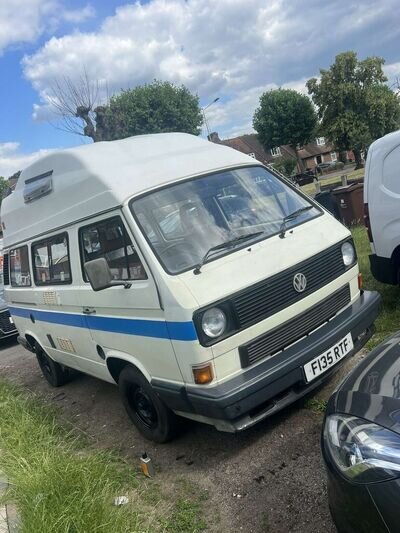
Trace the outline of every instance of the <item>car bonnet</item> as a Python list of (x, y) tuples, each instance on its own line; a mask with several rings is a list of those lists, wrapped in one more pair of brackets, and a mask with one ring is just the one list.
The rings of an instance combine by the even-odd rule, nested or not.
[(376, 423), (400, 433), (400, 333), (399, 331), (373, 350), (356, 366), (345, 380), (341, 383), (329, 402), (327, 413), (337, 412), (357, 416)]

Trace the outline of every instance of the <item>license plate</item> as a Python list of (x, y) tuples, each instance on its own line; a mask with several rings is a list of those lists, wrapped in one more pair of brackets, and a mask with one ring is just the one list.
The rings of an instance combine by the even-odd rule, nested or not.
[(9, 319), (10, 323), (13, 324), (14, 324), (13, 318), (10, 316)]
[(306, 382), (310, 382), (333, 366), (346, 356), (354, 347), (351, 334), (349, 333), (333, 346), (322, 354), (312, 360), (303, 367), (306, 379)]

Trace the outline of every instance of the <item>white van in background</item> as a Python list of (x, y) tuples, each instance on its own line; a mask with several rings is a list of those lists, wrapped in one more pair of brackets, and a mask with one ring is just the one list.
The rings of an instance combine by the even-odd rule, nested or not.
[(398, 285), (400, 281), (400, 131), (396, 131), (379, 139), (372, 144), (369, 149), (366, 163), (364, 189), (365, 224), (367, 228), (372, 251), (370, 257), (371, 271), (376, 279), (384, 283)]
[(379, 294), (362, 290), (355, 251), (350, 232), (310, 198), (251, 158), (230, 148), (186, 134), (172, 133), (134, 137), (118, 141), (98, 143), (49, 154), (22, 172), (14, 193), (3, 201), (1, 215), (4, 232), (6, 297), (20, 334), (19, 342), (35, 353), (44, 375), (52, 386), (62, 385), (71, 378), (70, 367), (118, 385), (126, 410), (137, 427), (148, 438), (162, 443), (172, 437), (177, 426), (177, 415), (212, 424), (220, 430), (239, 432), (301, 397), (328, 377), (345, 357), (355, 353), (367, 341), (379, 309)]

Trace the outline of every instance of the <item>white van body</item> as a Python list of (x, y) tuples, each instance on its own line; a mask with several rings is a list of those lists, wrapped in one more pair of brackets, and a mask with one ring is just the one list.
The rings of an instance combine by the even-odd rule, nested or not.
[[(209, 423), (224, 431), (239, 431), (275, 412), (317, 386), (343, 357), (356, 352), (368, 339), (379, 308), (379, 295), (360, 290), (357, 263), (349, 231), (319, 205), (253, 159), (235, 150), (186, 134), (173, 133), (133, 137), (118, 141), (97, 143), (49, 154), (23, 171), (14, 192), (3, 201), (1, 214), (8, 267), (6, 294), (23, 346), (47, 356), (57, 369), (72, 368), (113, 383), (129, 382), (127, 366), (141, 379), (141, 390), (135, 386), (135, 408), (153, 399), (157, 406), (146, 419), (149, 426), (166, 412)], [(85, 272), (85, 265), (98, 258), (109, 266), (118, 285), (94, 292)], [(130, 416), (147, 437), (162, 441), (168, 438), (145, 430), (132, 412)], [(216, 248), (206, 259), (205, 254), (213, 244)], [(129, 408), (129, 392), (122, 390)]]
[(369, 231), (372, 253), (370, 257), (371, 269), (375, 278), (382, 282), (396, 285), (400, 283), (400, 177), (399, 173), (400, 163), (400, 131), (396, 131), (377, 140), (369, 147), (366, 165), (364, 188), (364, 201), (366, 208), (366, 223)]

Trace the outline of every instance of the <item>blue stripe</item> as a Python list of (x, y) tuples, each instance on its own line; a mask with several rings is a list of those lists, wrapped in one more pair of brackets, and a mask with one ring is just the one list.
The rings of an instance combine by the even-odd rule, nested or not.
[(190, 341), (197, 340), (196, 332), (192, 322), (172, 322), (137, 319), (122, 318), (99, 316), (47, 311), (17, 307), (9, 307), (10, 313), (15, 316), (19, 316), (25, 318), (33, 318), (38, 321), (52, 323), (81, 328), (88, 328), (95, 330), (157, 338), (162, 338), (175, 340)]

